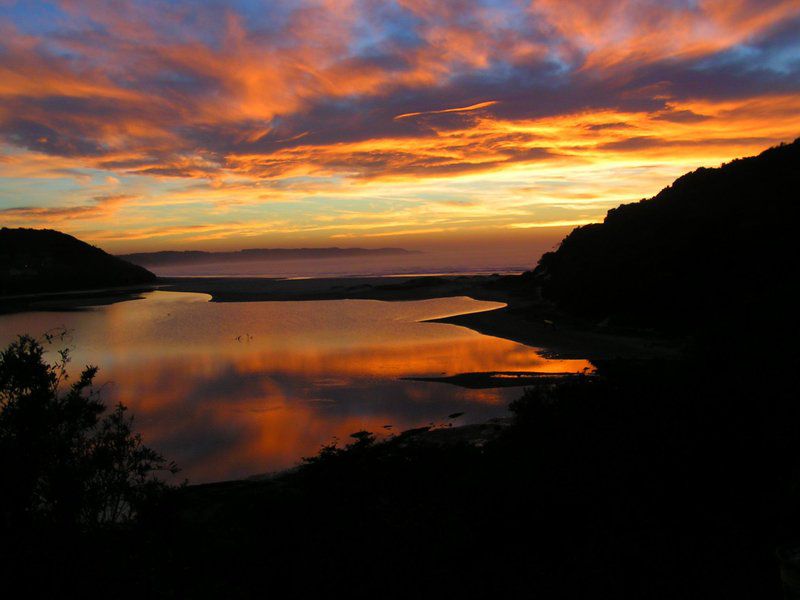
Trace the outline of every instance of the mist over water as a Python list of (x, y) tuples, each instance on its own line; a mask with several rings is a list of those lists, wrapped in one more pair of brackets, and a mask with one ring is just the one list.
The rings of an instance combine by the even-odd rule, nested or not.
[(348, 258), (327, 258), (248, 261), (222, 261), (192, 264), (180, 264), (148, 266), (150, 270), (160, 276), (209, 276), (303, 278), (445, 274), (508, 274), (519, 273), (532, 268), (538, 255), (528, 247), (516, 248), (495, 248), (477, 244), (473, 247), (453, 249), (436, 249), (413, 253), (384, 256), (368, 256)]

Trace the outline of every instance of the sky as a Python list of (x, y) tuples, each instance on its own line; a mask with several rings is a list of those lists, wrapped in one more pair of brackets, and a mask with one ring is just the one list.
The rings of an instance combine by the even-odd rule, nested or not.
[(233, 1), (153, 0), (0, 0), (0, 226), (57, 228), (115, 253), (166, 249), (324, 246), (488, 248), (505, 244), (553, 244), (573, 226), (601, 220), (609, 208), (653, 195), (684, 172), (748, 155), (800, 136), (800, 0), (534, 0), (530, 1), (354, 0)]

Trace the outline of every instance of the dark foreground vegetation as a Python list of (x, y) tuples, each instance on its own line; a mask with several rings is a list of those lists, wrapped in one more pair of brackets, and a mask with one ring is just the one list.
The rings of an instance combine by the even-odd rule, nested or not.
[(265, 581), (290, 585), (299, 593), (415, 596), (485, 594), (492, 597), (575, 598), (779, 598), (781, 589), (775, 548), (800, 536), (797, 415), (796, 386), (770, 378), (756, 384), (745, 371), (714, 364), (659, 363), (602, 365), (601, 376), (531, 389), (512, 406), (515, 424), (483, 446), (427, 444), (425, 438), (374, 445), (363, 433), (344, 451), (327, 450), (296, 473), (268, 482), (217, 485), (186, 490), (177, 496), (167, 552), (157, 562), (166, 566), (157, 579), (183, 590), (258, 593)]
[[(151, 477), (166, 463), (141, 445), (119, 412), (100, 420), (101, 409), (87, 392), (93, 371), (87, 371), (58, 401), (52, 393), (53, 371), (42, 367), (38, 348), (29, 340), (5, 351), (0, 364), (4, 404), (0, 428), (3, 462), (3, 566), (8, 584), (19, 580), (30, 593), (115, 597), (250, 597), (290, 589), (293, 597), (424, 597), (481, 593), (498, 597), (579, 598), (779, 598), (781, 594), (777, 547), (800, 540), (800, 454), (798, 382), (787, 362), (729, 352), (709, 355), (702, 360), (601, 363), (599, 374), (531, 387), (512, 405), (513, 423), (480, 444), (454, 441), (438, 443), (436, 436), (412, 432), (378, 444), (368, 432), (357, 433), (345, 448), (329, 447), (294, 471), (269, 479), (167, 489)], [(19, 373), (45, 383), (41, 393), (20, 379)], [(127, 509), (109, 518), (108, 502)], [(22, 407), (31, 404), (42, 415), (26, 415)]]
[(86, 366), (71, 383), (67, 371), (69, 351), (60, 348), (51, 364), (45, 359), (46, 347), (56, 341), (51, 334), (43, 342), (22, 335), (0, 353), (0, 479), (3, 485), (0, 495), (0, 563), (11, 577), (27, 587), (44, 578), (55, 592), (66, 583), (63, 578), (74, 569), (77, 575), (90, 576), (74, 558), (87, 558), (93, 535), (135, 521), (143, 510), (161, 501), (168, 488), (156, 475), (162, 471), (177, 472), (176, 467), (142, 443), (123, 404), (108, 411), (92, 384), (98, 368)]
[(0, 227), (0, 295), (11, 295), (80, 290), (109, 287), (149, 284), (155, 282), (156, 277), (144, 268), (127, 262), (59, 231)]

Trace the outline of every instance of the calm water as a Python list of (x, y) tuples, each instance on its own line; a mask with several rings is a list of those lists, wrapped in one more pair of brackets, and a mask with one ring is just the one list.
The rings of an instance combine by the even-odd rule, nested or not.
[(147, 444), (178, 462), (191, 482), (223, 480), (284, 468), (317, 451), (321, 445), (361, 429), (385, 433), (384, 424), (396, 431), (431, 423), (444, 423), (448, 414), (465, 411), (459, 423), (477, 422), (506, 413), (506, 404), (520, 394), (520, 388), (468, 390), (446, 384), (406, 381), (399, 378), (497, 370), (532, 371), (579, 371), (590, 365), (585, 361), (547, 361), (530, 347), (447, 324), (419, 322), (424, 320), (500, 307), (499, 303), (478, 301), (463, 297), (407, 302), (352, 300), (298, 302), (211, 303), (205, 294), (154, 292), (144, 298), (80, 312), (42, 312), (0, 316), (0, 343), (5, 345), (21, 332), (39, 335), (53, 328), (68, 327), (73, 371), (90, 362), (101, 367), (96, 383), (104, 384), (103, 397), (109, 403), (120, 401), (129, 406)]

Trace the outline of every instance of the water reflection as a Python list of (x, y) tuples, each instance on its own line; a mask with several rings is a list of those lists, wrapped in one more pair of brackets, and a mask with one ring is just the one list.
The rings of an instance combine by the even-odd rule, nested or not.
[(337, 436), (341, 439), (361, 428), (383, 433), (383, 425), (391, 425), (395, 431), (430, 423), (441, 423), (452, 412), (466, 412), (461, 422), (475, 422), (503, 414), (507, 403), (521, 392), (514, 388), (470, 390), (443, 384), (400, 380), (399, 377), (447, 375), (473, 371), (578, 371), (590, 365), (584, 361), (546, 361), (532, 348), (451, 325), (418, 321), (501, 306), (496, 303), (457, 298), (391, 303), (363, 300), (304, 302), (208, 303), (208, 295), (154, 292), (142, 299), (75, 313), (34, 313), (0, 316), (0, 340), (4, 345), (18, 332), (38, 333), (61, 325), (71, 329), (75, 370), (91, 360), (102, 368), (98, 381), (108, 382), (103, 393), (108, 402), (121, 401), (130, 407), (148, 444), (178, 462), (193, 483), (231, 478), (288, 467)]

